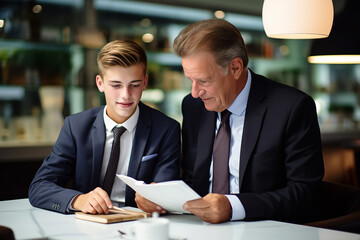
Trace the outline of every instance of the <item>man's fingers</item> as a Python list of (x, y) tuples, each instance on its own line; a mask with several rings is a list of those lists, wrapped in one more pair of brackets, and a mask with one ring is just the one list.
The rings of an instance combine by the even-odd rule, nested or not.
[(207, 202), (202, 198), (200, 199), (192, 200), (185, 203), (183, 207), (186, 210), (199, 217), (204, 220), (204, 215), (208, 212), (209, 208), (209, 206)]
[(138, 207), (139, 208), (145, 211), (146, 207), (144, 203), (143, 204), (142, 196), (140, 196), (140, 195), (136, 193), (135, 197), (135, 201)]
[(192, 200), (186, 202), (183, 207), (184, 207), (184, 209), (189, 211), (190, 210), (194, 210), (207, 208), (208, 206), (207, 202), (202, 198), (198, 199)]
[(231, 206), (229, 201), (225, 195), (217, 194), (213, 194), (211, 193), (200, 199), (189, 201), (184, 204), (184, 209), (190, 212), (199, 217), (203, 220), (207, 222), (213, 223), (217, 223), (226, 221), (230, 218), (231, 212)]
[(165, 210), (160, 206), (156, 204), (141, 196), (140, 194), (136, 193), (135, 197), (135, 201), (138, 207), (139, 208), (144, 211), (149, 212), (158, 212), (163, 214), (166, 213), (166, 210)]
[(101, 202), (101, 199), (97, 199), (99, 198), (96, 196), (89, 198), (89, 202), (90, 206), (94, 208), (96, 212), (94, 213), (98, 213), (100, 214), (105, 213), (107, 207), (104, 201)]
[(108, 213), (110, 208), (113, 206), (110, 199), (108, 195), (104, 190), (100, 188), (97, 188), (92, 191), (86, 194), (83, 194), (79, 195), (74, 199), (73, 206), (76, 209), (86, 213), (90, 213), (94, 214), (99, 213), (99, 214)]
[(97, 213), (101, 213), (99, 214), (106, 213), (106, 215), (109, 211), (109, 208), (113, 208), (111, 207), (113, 206), (110, 199), (108, 195), (105, 191), (100, 188), (97, 188), (91, 192), (91, 196), (89, 200), (90, 204), (93, 206)]
[(103, 188), (98, 187), (93, 191), (97, 191), (95, 192), (98, 193), (105, 202), (105, 203), (107, 206), (107, 208), (112, 208), (113, 206), (113, 205), (111, 201), (110, 197), (107, 193), (107, 192), (102, 189)]

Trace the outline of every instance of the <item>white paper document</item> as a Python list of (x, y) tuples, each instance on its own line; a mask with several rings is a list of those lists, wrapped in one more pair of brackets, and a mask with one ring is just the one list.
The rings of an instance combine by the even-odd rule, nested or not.
[(117, 174), (118, 177), (130, 187), (135, 191), (145, 198), (155, 203), (170, 212), (189, 213), (189, 212), (183, 209), (183, 206), (186, 201), (202, 198), (182, 180), (178, 180), (163, 182), (152, 184), (147, 184), (142, 181), (137, 180), (128, 176)]

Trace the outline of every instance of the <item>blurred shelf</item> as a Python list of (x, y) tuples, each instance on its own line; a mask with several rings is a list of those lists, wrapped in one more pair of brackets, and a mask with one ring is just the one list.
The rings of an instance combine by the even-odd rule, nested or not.
[(0, 142), (0, 162), (20, 162), (39, 161), (43, 161), (45, 157), (49, 155), (53, 146), (53, 143), (45, 142), (34, 142), (12, 141), (7, 142)]
[(158, 52), (147, 52), (148, 60), (150, 62), (155, 62), (165, 66), (177, 66), (181, 67), (181, 58), (175, 54), (174, 53)]
[(360, 130), (349, 130), (347, 131), (335, 131), (323, 132), (321, 133), (322, 141), (323, 145), (337, 145), (340, 147), (347, 143), (348, 142), (355, 140), (360, 139)]

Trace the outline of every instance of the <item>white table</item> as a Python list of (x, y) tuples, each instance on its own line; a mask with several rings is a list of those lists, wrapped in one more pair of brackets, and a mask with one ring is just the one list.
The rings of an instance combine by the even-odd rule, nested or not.
[[(17, 200), (0, 201), (0, 225), (10, 227), (14, 232), (16, 239), (70, 239), (74, 240), (81, 239), (121, 239), (117, 229), (128, 233), (134, 222), (127, 222), (111, 224), (105, 224), (97, 223), (76, 219), (73, 214), (67, 215), (32, 207), (27, 199), (21, 199)], [(165, 217), (170, 220), (170, 237), (177, 239), (184, 238), (188, 240), (291, 240), (360, 240), (360, 235), (299, 225), (273, 221), (267, 221), (245, 222), (240, 221), (217, 224), (209, 224), (192, 215), (169, 215)]]

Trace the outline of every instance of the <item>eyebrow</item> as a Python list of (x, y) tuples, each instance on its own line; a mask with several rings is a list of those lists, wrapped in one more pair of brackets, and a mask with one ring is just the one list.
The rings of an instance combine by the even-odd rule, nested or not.
[(211, 76), (205, 76), (205, 79), (203, 76), (200, 78), (191, 79), (188, 75), (186, 75), (185, 71), (184, 73), (185, 77), (191, 81), (210, 81), (212, 79)]
[(188, 77), (187, 78), (191, 81), (198, 81), (196, 82), (203, 81), (211, 81), (210, 77), (209, 79), (205, 78), (200, 78), (192, 79)]
[[(122, 81), (116, 80), (109, 80), (109, 82), (114, 83), (124, 83)], [(139, 80), (134, 80), (130, 81), (130, 84), (133, 83), (143, 82), (142, 81), (141, 79), (137, 79)]]

